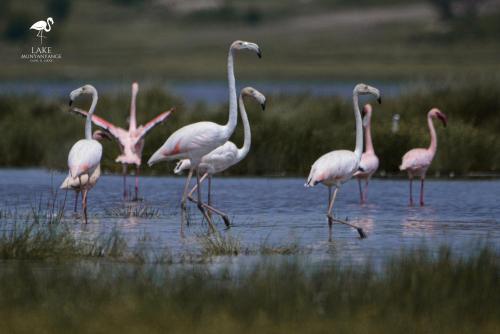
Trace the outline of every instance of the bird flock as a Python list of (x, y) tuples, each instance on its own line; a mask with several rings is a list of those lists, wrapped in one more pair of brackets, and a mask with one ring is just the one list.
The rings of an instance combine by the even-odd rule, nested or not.
[[(148, 165), (152, 166), (163, 161), (177, 161), (174, 171), (175, 175), (188, 172), (181, 201), (181, 235), (184, 236), (184, 226), (187, 222), (187, 200), (195, 204), (207, 222), (210, 230), (215, 231), (212, 215), (219, 215), (227, 227), (231, 226), (229, 215), (213, 205), (211, 198), (211, 183), (212, 177), (238, 163), (246, 157), (251, 148), (251, 130), (243, 99), (254, 99), (265, 111), (266, 97), (253, 87), (243, 88), (238, 96), (236, 90), (234, 64), (237, 53), (246, 50), (262, 57), (261, 49), (257, 44), (238, 40), (230, 45), (227, 62), (227, 69), (229, 92), (229, 111), (227, 123), (222, 124), (206, 121), (189, 124), (173, 132), (148, 160)], [(95, 185), (101, 174), (100, 165), (103, 149), (100, 141), (104, 139), (116, 140), (122, 153), (114, 160), (123, 165), (123, 198), (128, 199), (126, 179), (128, 165), (135, 165), (135, 200), (139, 199), (139, 187), (138, 178), (145, 138), (149, 131), (169, 118), (175, 110), (175, 107), (161, 113), (143, 126), (137, 126), (136, 117), (136, 102), (139, 86), (135, 81), (132, 88), (129, 126), (128, 130), (119, 127), (94, 114), (98, 99), (97, 90), (91, 85), (85, 85), (70, 92), (70, 105), (81, 95), (91, 95), (93, 101), (88, 111), (77, 108), (70, 109), (75, 113), (86, 118), (85, 127), (85, 139), (78, 140), (71, 148), (68, 157), (69, 174), (61, 185), (62, 189), (74, 190), (76, 194), (74, 209), (76, 213), (80, 194), (82, 198), (82, 207), (84, 220), (87, 224), (87, 201), (88, 193)], [(358, 179), (361, 204), (366, 203), (369, 180), (379, 167), (379, 160), (375, 152), (370, 129), (373, 110), (371, 104), (366, 104), (360, 112), (359, 95), (371, 95), (381, 104), (381, 92), (374, 87), (361, 83), (353, 88), (353, 108), (356, 126), (356, 139), (354, 151), (346, 150), (335, 150), (322, 155), (312, 165), (304, 187), (313, 187), (320, 182), (328, 188), (328, 204), (326, 213), (330, 234), (334, 223), (341, 223), (356, 229), (362, 238), (366, 236), (362, 229), (346, 221), (336, 218), (333, 212), (334, 203), (342, 184), (354, 177)], [(435, 155), (437, 147), (437, 137), (432, 119), (440, 119), (446, 127), (448, 117), (436, 107), (428, 111), (427, 118), (431, 140), (430, 147), (412, 149), (403, 156), (400, 170), (407, 171), (409, 179), (409, 204), (413, 205), (412, 185), (413, 177), (420, 177), (421, 182), (420, 197), (420, 205), (424, 206), (424, 182), (426, 173)], [(244, 142), (241, 148), (229, 140), (236, 129), (238, 118), (238, 107), (244, 130)], [(204, 181), (208, 181), (208, 195), (206, 203), (201, 197), (201, 186)], [(92, 134), (92, 123), (101, 128)], [(191, 180), (194, 176), (196, 183), (191, 188)]]

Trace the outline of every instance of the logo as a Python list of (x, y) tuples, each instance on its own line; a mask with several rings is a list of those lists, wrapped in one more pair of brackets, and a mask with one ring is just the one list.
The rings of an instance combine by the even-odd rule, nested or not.
[(52, 46), (47, 45), (43, 46), (44, 41), (48, 37), (43, 33), (47, 33), (51, 31), (54, 24), (54, 21), (52, 17), (49, 17), (45, 20), (41, 20), (34, 23), (29, 29), (37, 31), (36, 37), (40, 39), (40, 45), (35, 46), (31, 46), (30, 52), (22, 53), (20, 58), (27, 61), (31, 63), (53, 63), (58, 60), (62, 59), (62, 54), (57, 52)]

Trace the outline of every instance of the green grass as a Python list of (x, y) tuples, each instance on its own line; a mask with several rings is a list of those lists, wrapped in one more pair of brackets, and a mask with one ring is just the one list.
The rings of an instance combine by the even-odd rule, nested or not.
[(485, 246), (469, 258), (460, 258), (444, 247), (436, 256), (424, 250), (410, 251), (389, 261), (380, 272), (367, 265), (363, 267), (340, 266), (334, 262), (324, 261), (321, 266), (312, 266), (301, 260), (279, 261), (265, 261), (246, 269), (242, 268), (236, 273), (228, 269), (206, 270), (204, 266), (172, 269), (162, 266), (151, 268), (146, 266), (86, 265), (58, 264), (44, 267), (28, 262), (3, 263), (0, 272), (0, 319), (4, 332), (86, 333), (90, 332), (151, 333), (305, 333), (345, 332), (354, 333), (497, 333), (500, 328), (500, 306), (498, 296), (498, 281), (500, 270), (497, 253)]
[[(426, 114), (431, 107), (439, 107), (449, 117), (449, 126), (445, 129), (440, 122), (435, 122), (438, 135), (438, 150), (429, 174), (466, 176), (472, 173), (500, 173), (500, 140), (496, 134), (500, 124), (498, 113), (500, 109), (500, 81), (493, 77), (485, 78), (472, 78), (468, 81), (448, 80), (429, 88), (421, 88), (394, 98), (385, 98), (382, 105), (373, 104), (374, 112), (372, 123), (373, 138), (376, 151), (381, 161), (379, 171), (388, 174), (397, 173), (403, 154), (411, 148), (428, 146), (429, 142)], [(237, 175), (271, 175), (306, 176), (311, 165), (319, 156), (335, 149), (353, 149), (355, 136), (351, 102), (335, 97), (315, 97), (307, 95), (282, 96), (268, 96), (267, 108), (264, 113), (251, 101), (246, 101), (252, 130), (252, 147), (248, 156), (240, 163), (229, 170), (226, 174)], [(75, 141), (83, 137), (84, 119), (70, 113), (67, 106), (60, 101), (35, 97), (1, 96), (0, 101), (0, 133), (0, 167), (41, 167), (65, 170), (67, 153)], [(227, 105), (209, 107), (202, 105), (187, 106), (182, 101), (155, 87), (142, 92), (138, 99), (139, 123), (143, 123), (159, 112), (176, 105), (177, 110), (166, 122), (148, 135), (144, 149), (143, 162), (147, 160), (172, 132), (186, 124), (206, 120), (222, 123), (227, 120)], [(123, 126), (129, 103), (129, 96), (101, 94), (96, 114)], [(120, 173), (121, 167), (113, 161), (119, 153), (116, 143), (105, 141), (102, 165), (105, 171)], [(142, 174), (171, 174), (174, 164), (161, 164), (152, 168), (143, 167)], [(391, 133), (391, 119), (396, 112), (401, 115), (400, 130), (397, 134)], [(242, 146), (242, 130), (240, 125), (232, 139), (238, 146)], [(77, 101), (84, 108), (88, 108), (87, 101)]]

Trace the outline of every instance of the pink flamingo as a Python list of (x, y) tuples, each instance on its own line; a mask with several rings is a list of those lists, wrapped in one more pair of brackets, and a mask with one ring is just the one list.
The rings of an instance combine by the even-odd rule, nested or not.
[[(379, 90), (366, 84), (357, 84), (353, 91), (353, 98), (354, 112), (356, 124), (356, 142), (354, 151), (344, 150), (338, 150), (327, 153), (322, 156), (312, 165), (310, 173), (304, 187), (312, 187), (321, 182), (329, 188), (329, 195), (327, 215), (329, 226), (330, 238), (333, 222), (336, 221), (348, 225), (357, 229), (360, 236), (364, 239), (365, 235), (361, 228), (357, 227), (346, 222), (334, 219), (332, 215), (333, 207), (337, 193), (342, 184), (350, 179), (359, 168), (363, 147), (363, 137), (362, 122), (358, 102), (358, 96), (361, 95), (371, 94), (377, 97), (379, 103), (381, 103), (381, 99)], [(333, 198), (331, 195), (331, 186), (335, 187)]]
[(233, 59), (236, 51), (246, 49), (254, 52), (261, 58), (261, 50), (257, 44), (243, 41), (236, 41), (231, 44), (229, 50), (227, 63), (228, 73), (229, 97), (229, 120), (225, 125), (221, 125), (211, 122), (200, 122), (187, 125), (174, 132), (166, 141), (151, 157), (148, 162), (149, 166), (162, 161), (169, 161), (181, 159), (189, 159), (190, 163), (190, 167), (181, 202), (181, 236), (183, 236), (183, 225), (185, 220), (186, 202), (191, 178), (194, 172), (196, 173), (197, 197), (197, 206), (207, 221), (211, 229), (215, 229), (212, 223), (211, 219), (206, 210), (207, 204), (203, 203), (201, 198), (200, 175), (199, 166), (203, 156), (204, 156), (218, 147), (226, 143), (234, 131), (237, 124), (237, 100), (234, 71)]
[[(69, 177), (79, 179), (79, 184), (83, 185), (83, 181), (82, 178), (86, 176), (88, 180), (98, 167), (99, 167), (102, 155), (102, 145), (96, 140), (92, 138), (92, 131), (91, 119), (97, 103), (98, 97), (96, 89), (91, 85), (86, 85), (74, 90), (70, 94), (70, 105), (79, 95), (86, 94), (92, 94), (92, 102), (87, 116), (85, 128), (85, 139), (78, 140), (72, 147), (68, 156)], [(82, 206), (84, 215), (85, 223), (87, 223), (87, 194), (90, 189), (90, 183), (88, 183), (82, 187)]]
[[(81, 191), (86, 187), (88, 191), (95, 186), (101, 174), (100, 163), (95, 170), (89, 175), (83, 175), (80, 177), (73, 177), (69, 174), (63, 182), (59, 188), (62, 189), (74, 190), (75, 192), (74, 212), (76, 213), (78, 205), (78, 198)], [(106, 139), (110, 140), (109, 134), (106, 131), (96, 130), (93, 134), (92, 139), (99, 141)]]
[(408, 172), (409, 180), (409, 206), (413, 205), (412, 186), (413, 176), (420, 176), (421, 180), (420, 199), (420, 205), (424, 207), (424, 183), (426, 172), (433, 160), (437, 149), (437, 136), (432, 119), (437, 118), (441, 120), (446, 128), (447, 122), (447, 116), (437, 108), (433, 108), (427, 113), (427, 118), (431, 139), (430, 145), (427, 149), (423, 148), (418, 148), (408, 151), (403, 157), (401, 166), (399, 167), (401, 171), (405, 170)]
[[(157, 125), (165, 121), (176, 108), (173, 108), (160, 114), (147, 123), (143, 126), (137, 126), (136, 117), (136, 97), (140, 86), (135, 81), (132, 85), (132, 91), (130, 112), (129, 129), (126, 130), (111, 123), (98, 116), (92, 116), (92, 122), (112, 135), (118, 143), (122, 154), (117, 157), (114, 161), (123, 164), (123, 195), (125, 200), (127, 197), (127, 187), (126, 183), (127, 169), (128, 165), (136, 165), (135, 182), (135, 196), (134, 200), (138, 200), (139, 186), (138, 178), (140, 169), (142, 153), (146, 134)], [(87, 117), (87, 112), (78, 108), (73, 108), (72, 111), (82, 116)]]
[[(362, 154), (359, 166), (359, 170), (354, 174), (358, 181), (360, 196), (360, 200), (361, 204), (366, 203), (367, 199), (367, 194), (369, 181), (374, 173), (375, 173), (379, 166), (379, 159), (375, 153), (372, 141), (371, 134), (371, 127), (372, 107), (370, 104), (366, 104), (363, 109), (364, 118), (363, 119), (363, 124), (365, 135), (365, 152)], [(361, 181), (364, 180), (365, 182), (365, 187), (363, 192)]]

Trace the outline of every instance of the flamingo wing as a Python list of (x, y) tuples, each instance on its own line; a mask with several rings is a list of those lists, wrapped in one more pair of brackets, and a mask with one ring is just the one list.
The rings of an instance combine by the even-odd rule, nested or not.
[(160, 124), (166, 120), (175, 110), (175, 108), (171, 108), (171, 109), (160, 114), (151, 120), (142, 127), (142, 131), (138, 137), (137, 136), (136, 142), (137, 142), (144, 138), (146, 134), (156, 126)]
[(73, 177), (77, 177), (83, 174), (88, 174), (93, 172), (99, 165), (101, 160), (102, 154), (102, 145), (98, 141), (91, 139), (82, 139), (75, 143), (72, 147), (69, 153), (68, 158), (68, 166), (70, 170), (70, 175)]
[(408, 170), (406, 169), (416, 170), (428, 167), (432, 161), (433, 157), (426, 149), (420, 148), (416, 148), (418, 149), (413, 149), (409, 151), (404, 155), (402, 159), (402, 163), (399, 170)]
[(229, 141), (224, 144), (220, 146), (206, 155), (202, 157), (201, 164), (205, 164), (209, 165), (214, 173), (218, 173), (223, 171), (227, 169), (232, 166), (236, 162), (238, 150), (235, 144)]
[(45, 21), (41, 20), (36, 22), (30, 27), (30, 31), (31, 29), (36, 30), (41, 30), (45, 29), (47, 23)]
[(359, 170), (353, 175), (356, 176), (364, 176), (371, 175), (376, 172), (379, 166), (379, 160), (377, 156), (375, 154), (371, 153), (363, 153), (359, 165)]
[[(98, 116), (94, 115), (92, 115), (92, 122), (97, 126), (101, 128), (109, 133), (118, 140), (122, 137), (126, 136), (127, 135), (127, 131), (109, 122)], [(85, 111), (77, 107), (69, 109), (76, 114), (86, 118), (88, 113)]]
[(312, 165), (310, 173), (305, 185), (307, 187), (312, 187), (319, 183), (323, 183), (327, 185), (339, 185), (351, 178), (360, 165), (356, 158), (354, 152), (346, 150), (336, 150), (328, 153), (322, 156)]

